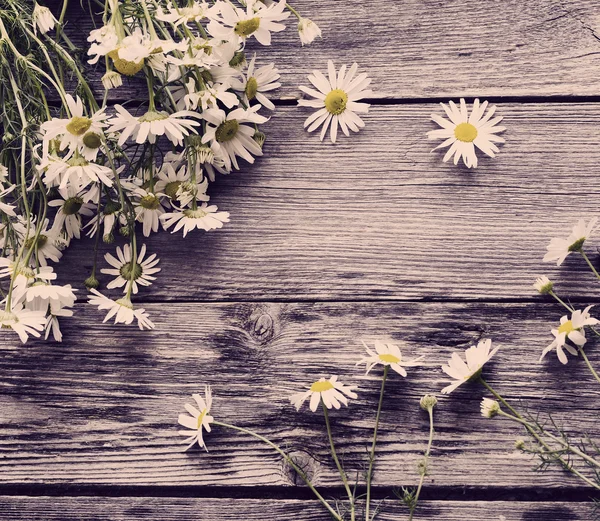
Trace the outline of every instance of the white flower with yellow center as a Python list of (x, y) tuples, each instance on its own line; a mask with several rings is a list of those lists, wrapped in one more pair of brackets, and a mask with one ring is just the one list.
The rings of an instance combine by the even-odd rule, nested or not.
[(44, 338), (47, 340), (51, 332), (56, 342), (62, 342), (62, 337), (58, 317), (68, 317), (73, 316), (73, 312), (72, 308), (76, 300), (75, 291), (70, 285), (62, 286), (52, 285), (48, 282), (38, 281), (28, 288), (25, 304), (26, 308), (35, 311), (47, 313)]
[(540, 294), (545, 295), (551, 293), (553, 289), (553, 282), (546, 276), (542, 276), (537, 278), (533, 285), (534, 289), (536, 289)]
[(103, 108), (98, 110), (90, 117), (86, 116), (82, 101), (79, 97), (75, 99), (67, 93), (66, 100), (71, 116), (66, 119), (54, 118), (43, 123), (40, 128), (43, 134), (44, 146), (46, 150), (49, 142), (56, 139), (60, 139), (60, 151), (68, 149), (73, 152), (77, 151), (89, 161), (95, 160), (104, 138), (103, 129), (108, 125), (105, 121), (108, 117), (104, 112)]
[(299, 22), (297, 27), (302, 46), (311, 44), (317, 37), (321, 38), (321, 30), (316, 23), (311, 20), (307, 18), (301, 18)]
[(448, 394), (466, 382), (479, 378), (483, 367), (495, 354), (499, 350), (499, 346), (492, 350), (491, 349), (492, 340), (488, 339), (480, 341), (477, 345), (469, 347), (465, 352), (466, 363), (457, 353), (453, 353), (447, 365), (443, 366), (442, 370), (450, 377), (457, 380), (440, 391), (444, 394)]
[(82, 219), (81, 215), (89, 217), (93, 215), (95, 206), (90, 203), (86, 203), (82, 193), (70, 184), (67, 188), (59, 188), (59, 193), (62, 199), (55, 199), (48, 202), (48, 206), (58, 208), (53, 225), (53, 228), (60, 231), (64, 230), (69, 238), (75, 238), (79, 239), (81, 234)]
[(205, 85), (198, 89), (196, 79), (190, 77), (184, 86), (177, 87), (172, 90), (173, 97), (176, 101), (178, 110), (197, 110), (199, 106), (202, 111), (212, 108), (218, 107), (218, 101), (221, 101), (226, 107), (230, 109), (239, 104), (239, 99), (234, 93), (229, 91), (230, 87), (229, 83), (216, 83), (212, 85)]
[(255, 68), (256, 55), (255, 53), (241, 82), (239, 79), (232, 80), (232, 86), (234, 90), (243, 92), (244, 96), (244, 101), (247, 106), (254, 100), (270, 110), (274, 110), (275, 106), (264, 94), (280, 87), (281, 83), (277, 81), (280, 77), (279, 71), (275, 67), (274, 63), (257, 68)]
[(93, 30), (90, 33), (87, 39), (91, 44), (87, 54), (93, 57), (87, 63), (93, 64), (97, 63), (100, 57), (106, 55), (117, 48), (119, 42), (119, 38), (114, 24), (109, 24)]
[(118, 142), (122, 146), (130, 136), (139, 144), (146, 142), (155, 143), (157, 137), (164, 135), (175, 145), (183, 145), (183, 137), (195, 132), (194, 128), (201, 124), (194, 119), (188, 119), (192, 117), (199, 117), (196, 113), (184, 110), (169, 114), (165, 112), (149, 111), (138, 118), (129, 113), (125, 108), (117, 104), (115, 108), (118, 114), (109, 120), (109, 132), (121, 132)]
[(469, 168), (477, 167), (478, 163), (475, 147), (490, 157), (494, 157), (499, 150), (495, 143), (502, 143), (506, 141), (495, 134), (505, 131), (505, 127), (496, 126), (504, 117), (492, 117), (496, 110), (496, 106), (492, 106), (486, 111), (488, 104), (487, 100), (480, 104), (479, 99), (474, 100), (473, 108), (469, 116), (465, 99), (460, 99), (460, 109), (453, 101), (449, 101), (449, 107), (442, 103), (441, 104), (449, 120), (432, 113), (431, 117), (442, 129), (434, 130), (427, 133), (429, 139), (443, 139), (444, 141), (433, 150), (450, 147), (442, 160), (446, 163), (453, 155), (456, 166), (461, 158), (464, 164)]
[(315, 413), (321, 401), (329, 409), (334, 408), (339, 409), (342, 403), (347, 406), (348, 402), (347, 398), (356, 399), (357, 395), (353, 391), (358, 388), (355, 386), (346, 386), (338, 381), (338, 376), (334, 375), (328, 380), (322, 378), (312, 384), (308, 391), (297, 393), (290, 397), (290, 401), (298, 411), (305, 401), (310, 398), (309, 408)]
[(81, 190), (93, 183), (102, 183), (108, 187), (112, 187), (114, 175), (111, 168), (91, 162), (81, 156), (74, 155), (67, 159), (59, 158), (50, 154), (38, 167), (38, 171), (43, 172), (43, 178), (44, 184), (48, 187), (58, 186), (61, 189), (65, 189), (70, 185), (79, 190)]
[(131, 301), (127, 298), (122, 298), (115, 301), (110, 299), (94, 289), (90, 289), (91, 295), (89, 295), (89, 303), (98, 307), (99, 310), (109, 310), (103, 321), (103, 323), (114, 317), (114, 323), (131, 324), (135, 319), (140, 330), (149, 329), (153, 329), (155, 326), (150, 320), (148, 315), (143, 308), (135, 309)]
[(0, 278), (9, 277), (12, 279), (13, 289), (11, 297), (12, 302), (19, 302), (25, 298), (29, 286), (41, 282), (48, 283), (52, 280), (56, 280), (57, 276), (54, 272), (52, 267), (49, 266), (32, 268), (23, 264), (22, 262), (18, 263), (6, 257), (0, 257)]
[(23, 307), (21, 302), (13, 306), (11, 310), (0, 310), (0, 329), (11, 329), (17, 333), (22, 343), (26, 343), (30, 335), (39, 338), (46, 324), (46, 313), (43, 311), (33, 311)]
[(34, 8), (32, 14), (33, 19), (34, 23), (34, 29), (37, 35), (38, 28), (43, 35), (53, 29), (56, 23), (58, 22), (48, 7), (42, 6), (35, 2), (34, 3)]
[(202, 116), (208, 123), (206, 130), (202, 138), (203, 144), (211, 143), (211, 147), (224, 159), (226, 169), (231, 172), (232, 166), (239, 170), (239, 165), (235, 156), (243, 158), (249, 163), (254, 163), (254, 157), (263, 155), (261, 146), (253, 138), (255, 130), (250, 124), (261, 124), (267, 121), (266, 117), (261, 116), (257, 113), (261, 106), (256, 105), (247, 109), (239, 108), (228, 113), (219, 109), (209, 109), (203, 112)]
[(175, 224), (174, 230), (170, 233), (175, 233), (183, 228), (183, 237), (186, 237), (187, 233), (195, 229), (199, 229), (209, 231), (223, 227), (224, 223), (229, 222), (229, 212), (218, 212), (217, 205), (208, 205), (204, 203), (196, 209), (189, 208), (178, 212), (166, 213), (160, 217), (163, 227), (166, 231)]
[(585, 345), (586, 339), (584, 327), (599, 324), (598, 320), (590, 316), (589, 311), (592, 306), (588, 306), (583, 310), (574, 310), (570, 318), (565, 314), (560, 320), (560, 326), (556, 329), (550, 331), (555, 338), (553, 342), (543, 350), (540, 361), (551, 351), (556, 349), (558, 358), (562, 364), (567, 364), (568, 360), (563, 348), (571, 354), (576, 356), (578, 354), (576, 349), (570, 345), (566, 343), (567, 339), (580, 348)]
[(431, 151), (443, 148), (450, 147), (444, 157), (444, 162), (448, 161), (453, 155), (455, 166), (462, 157), (463, 162), (467, 168), (475, 168), (477, 164), (477, 155), (475, 151), (475, 146), (489, 157), (494, 157), (499, 150), (495, 143), (504, 143), (504, 139), (495, 134), (502, 132), (507, 128), (495, 126), (504, 118), (500, 116), (491, 119), (496, 111), (496, 106), (491, 106), (487, 112), (488, 102), (479, 103), (477, 98), (473, 104), (473, 109), (469, 115), (466, 102), (461, 97), (459, 109), (452, 100), (449, 107), (442, 103), (441, 104), (449, 120), (432, 113), (431, 117), (442, 129), (432, 130), (426, 134), (431, 139), (444, 139), (443, 143), (436, 147)]
[(380, 364), (386, 367), (388, 366), (397, 373), (406, 378), (407, 374), (405, 367), (411, 367), (419, 365), (417, 362), (424, 358), (423, 356), (410, 361), (404, 361), (399, 346), (392, 344), (388, 344), (381, 342), (374, 342), (375, 351), (373, 351), (364, 343), (368, 356), (360, 360), (357, 364), (366, 364), (366, 374), (368, 374), (374, 366)]
[(159, 227), (159, 218), (164, 214), (165, 210), (161, 202), (161, 197), (164, 197), (164, 194), (150, 192), (141, 188), (135, 188), (134, 193), (135, 197), (134, 204), (137, 221), (143, 223), (143, 236), (148, 237), (151, 232), (157, 232)]
[(179, 434), (189, 437), (181, 443), (188, 443), (187, 451), (196, 443), (202, 448), (206, 448), (203, 438), (203, 430), (211, 432), (211, 424), (215, 419), (209, 414), (212, 406), (212, 394), (210, 386), (206, 386), (204, 399), (200, 394), (193, 394), (192, 397), (196, 403), (196, 407), (186, 403), (185, 408), (189, 415), (184, 414), (180, 414), (178, 418), (178, 423), (190, 430), (180, 430)]
[(105, 253), (105, 261), (114, 268), (101, 268), (101, 273), (116, 276), (107, 286), (108, 290), (119, 287), (124, 287), (124, 293), (127, 293), (131, 284), (133, 294), (138, 294), (138, 284), (146, 287), (151, 285), (156, 278), (154, 275), (162, 270), (155, 266), (160, 262), (155, 253), (146, 257), (146, 244), (142, 245), (135, 264), (132, 269), (132, 252), (129, 244), (125, 244), (123, 248), (117, 247), (116, 249), (117, 259), (110, 253)]
[(487, 398), (483, 398), (480, 407), (481, 412), (482, 416), (488, 418), (492, 418), (497, 415), (500, 410), (501, 410), (498, 401)]
[(284, 21), (290, 16), (290, 12), (286, 11), (286, 0), (282, 0), (267, 6), (259, 0), (246, 0), (246, 10), (236, 7), (229, 3), (222, 2), (220, 6), (220, 17), (212, 19), (207, 28), (210, 34), (218, 39), (229, 41), (244, 41), (248, 38), (255, 37), (257, 41), (263, 45), (271, 45), (271, 32), (279, 32), (285, 30), (285, 25), (277, 22)]
[(350, 136), (350, 131), (357, 132), (366, 125), (357, 113), (367, 113), (370, 105), (365, 103), (358, 103), (358, 100), (372, 95), (372, 91), (367, 89), (371, 82), (366, 73), (356, 75), (358, 68), (358, 64), (354, 63), (346, 74), (346, 68), (344, 64), (337, 74), (333, 62), (328, 60), (328, 79), (319, 71), (315, 71), (307, 77), (317, 90), (302, 86), (299, 87), (303, 92), (315, 98), (314, 100), (299, 99), (297, 105), (319, 109), (305, 120), (304, 126), (308, 132), (312, 132), (322, 126), (320, 137), (322, 142), (330, 126), (330, 138), (333, 143), (337, 141), (338, 125), (346, 136)]
[(592, 218), (587, 225), (583, 219), (579, 220), (572, 230), (571, 234), (565, 239), (553, 238), (547, 248), (547, 252), (543, 259), (543, 262), (551, 262), (555, 261), (559, 267), (570, 253), (581, 251), (585, 242), (592, 234), (596, 227), (598, 218)]
[(204, 1), (194, 1), (190, 3), (185, 7), (174, 6), (169, 0), (165, 10), (160, 6), (157, 7), (156, 14), (156, 19), (170, 23), (177, 27), (183, 24), (198, 23), (208, 17), (216, 16), (219, 6), (217, 5), (212, 6)]
[(21, 240), (24, 241), (25, 251), (33, 249), (34, 253), (31, 258), (30, 262), (34, 267), (38, 264), (42, 266), (47, 266), (48, 259), (58, 263), (62, 255), (62, 250), (66, 245), (64, 240), (60, 236), (60, 231), (54, 227), (49, 228), (49, 221), (47, 218), (43, 223), (39, 230), (34, 223), (27, 227), (26, 222), (19, 222), (14, 224), (14, 228), (17, 232)]

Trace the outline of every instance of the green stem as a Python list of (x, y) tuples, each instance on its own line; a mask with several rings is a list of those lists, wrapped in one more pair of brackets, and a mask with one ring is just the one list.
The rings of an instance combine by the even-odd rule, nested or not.
[(302, 18), (298, 11), (292, 7), (289, 3), (286, 3), (286, 6), (289, 11), (296, 16), (298, 20), (301, 20)]
[(233, 425), (217, 421), (211, 422), (215, 425), (231, 429), (247, 434), (265, 443), (272, 448), (283, 457), (287, 464), (289, 464), (315, 495), (336, 521), (343, 521), (341, 516), (336, 512), (316, 489), (312, 484), (304, 471), (292, 460), (288, 454), (283, 451), (280, 447), (266, 438), (250, 430)]
[(339, 460), (336, 451), (334, 443), (329, 419), (328, 410), (321, 397), (321, 403), (324, 415), (330, 447), (332, 457), (337, 467), (349, 499), (351, 512), (351, 521), (355, 521), (355, 513), (354, 496), (350, 488), (347, 477)]
[(424, 464), (415, 496), (414, 501), (410, 509), (409, 520), (407, 521), (412, 521), (414, 514), (422, 488), (427, 471), (427, 464), (430, 454), (432, 446), (434, 432), (433, 411), (433, 407), (428, 408), (429, 420), (429, 436), (428, 443), (426, 451), (424, 455)]
[(373, 434), (373, 438), (369, 461), (369, 465), (366, 477), (366, 496), (365, 517), (365, 521), (370, 521), (370, 516), (371, 484), (373, 472), (373, 468), (375, 459), (375, 451), (376, 447), (378, 430), (383, 401), (385, 386), (388, 374), (389, 365), (384, 366), (384, 371), (381, 386), (378, 406)]
[(575, 311), (574, 310), (574, 308), (573, 308), (567, 304), (560, 298), (558, 296), (554, 291), (550, 291), (549, 294), (550, 295), (560, 304), (564, 307), (571, 312)]
[(600, 377), (591, 364), (583, 348), (583, 346), (578, 346), (578, 349), (587, 366), (596, 380), (600, 383)]
[(585, 260), (592, 271), (596, 277), (596, 278), (600, 280), (600, 275), (593, 265), (592, 263), (582, 248), (582, 249), (579, 250), (579, 252)]

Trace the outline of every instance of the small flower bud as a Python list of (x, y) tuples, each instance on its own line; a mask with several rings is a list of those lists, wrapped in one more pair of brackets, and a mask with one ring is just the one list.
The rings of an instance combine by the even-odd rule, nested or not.
[(525, 448), (525, 441), (522, 439), (517, 439), (515, 442), (515, 448), (518, 450), (524, 450)]
[(483, 398), (481, 404), (481, 415), (487, 418), (492, 418), (498, 414), (501, 409), (499, 403), (495, 400), (487, 398)]
[(537, 278), (533, 286), (540, 294), (544, 295), (548, 294), (553, 290), (553, 283), (546, 276), (542, 276)]
[(254, 141), (262, 148), (266, 139), (266, 135), (260, 131), (256, 131), (253, 136)]
[(317, 36), (321, 38), (321, 30), (316, 23), (309, 19), (305, 18), (301, 18), (298, 24), (298, 31), (302, 46), (311, 44)]
[(84, 285), (89, 289), (97, 289), (99, 286), (99, 282), (94, 275), (90, 275), (84, 282)]
[(424, 410), (429, 411), (433, 409), (437, 403), (438, 401), (436, 397), (432, 395), (425, 395), (421, 398), (420, 403), (420, 407)]

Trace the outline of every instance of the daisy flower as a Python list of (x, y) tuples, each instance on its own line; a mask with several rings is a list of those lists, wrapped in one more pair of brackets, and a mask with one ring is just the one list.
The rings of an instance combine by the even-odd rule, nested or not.
[(160, 197), (164, 194), (156, 194), (145, 190), (141, 188), (136, 188), (134, 191), (135, 198), (134, 203), (137, 222), (143, 223), (143, 236), (148, 237), (151, 231), (157, 232), (159, 227), (159, 218), (165, 211), (161, 203)]
[(586, 342), (584, 326), (592, 326), (598, 324), (598, 320), (590, 316), (589, 311), (592, 306), (588, 306), (583, 310), (574, 310), (570, 319), (565, 315), (561, 317), (559, 329), (552, 329), (551, 332), (555, 338), (553, 342), (544, 349), (540, 358), (540, 362), (551, 350), (556, 349), (558, 358), (562, 364), (567, 364), (568, 360), (563, 348), (573, 355), (578, 355), (577, 350), (566, 342), (567, 339), (577, 346), (582, 347)]
[(274, 63), (269, 64), (259, 68), (255, 68), (256, 55), (255, 53), (248, 66), (246, 73), (242, 81), (236, 79), (232, 81), (232, 85), (233, 89), (244, 93), (244, 101), (247, 107), (254, 98), (259, 103), (270, 110), (275, 110), (275, 105), (263, 94), (278, 88), (282, 85), (277, 81), (280, 77), (279, 71), (275, 67)]
[(362, 364), (366, 364), (366, 374), (368, 374), (375, 365), (380, 364), (386, 367), (388, 366), (397, 373), (406, 378), (407, 373), (404, 368), (418, 365), (417, 362), (423, 358), (423, 356), (411, 361), (403, 361), (400, 348), (396, 345), (379, 342), (375, 342), (375, 351), (373, 351), (363, 342), (367, 352), (368, 356), (360, 360), (356, 365)]
[(316, 23), (311, 20), (307, 18), (301, 18), (299, 22), (297, 27), (302, 46), (311, 44), (317, 37), (321, 37), (321, 30)]
[(112, 187), (114, 174), (111, 168), (91, 162), (83, 157), (74, 156), (67, 160), (59, 158), (55, 156), (48, 156), (38, 167), (39, 171), (43, 173), (43, 181), (47, 187), (57, 186), (62, 189), (65, 189), (69, 183), (80, 190), (93, 183), (102, 183), (108, 187)]
[(320, 137), (322, 141), (331, 125), (330, 136), (331, 140), (334, 144), (337, 138), (338, 124), (345, 136), (349, 136), (349, 131), (358, 132), (365, 124), (357, 113), (367, 113), (370, 105), (365, 103), (358, 103), (358, 100), (372, 95), (372, 91), (367, 89), (372, 80), (364, 73), (357, 75), (358, 64), (354, 63), (346, 74), (346, 65), (343, 65), (337, 74), (333, 62), (328, 60), (328, 79), (319, 71), (315, 71), (307, 78), (317, 90), (302, 86), (299, 87), (301, 91), (317, 99), (311, 100), (298, 99), (298, 105), (319, 109), (306, 119), (304, 126), (311, 133), (322, 125)]
[(122, 132), (117, 143), (122, 146), (130, 136), (140, 145), (147, 140), (151, 143), (155, 143), (157, 137), (164, 135), (175, 145), (183, 145), (183, 137), (195, 132), (194, 127), (201, 125), (198, 121), (187, 118), (199, 116), (195, 113), (185, 110), (169, 114), (164, 112), (149, 111), (137, 119), (118, 103), (115, 107), (118, 114), (109, 120), (109, 132)]
[(492, 341), (488, 339), (479, 342), (477, 346), (471, 346), (465, 351), (466, 363), (462, 359), (457, 353), (453, 353), (447, 365), (443, 366), (442, 369), (446, 374), (457, 381), (444, 388), (441, 392), (444, 394), (449, 394), (464, 383), (474, 379), (478, 378), (481, 373), (482, 368), (494, 355), (498, 351), (499, 346), (490, 351)]
[(90, 31), (87, 41), (91, 43), (87, 53), (89, 55), (93, 57), (87, 63), (93, 64), (97, 63), (100, 57), (106, 55), (110, 52), (116, 49), (119, 42), (119, 38), (114, 24), (110, 23), (97, 29)]
[(122, 75), (115, 71), (109, 70), (102, 76), (101, 81), (105, 89), (108, 90), (121, 87), (123, 84)]
[(34, 29), (37, 35), (38, 28), (43, 35), (53, 29), (56, 23), (58, 22), (48, 7), (42, 6), (35, 2), (34, 7), (32, 14), (34, 23)]
[(556, 261), (558, 267), (561, 265), (569, 254), (576, 251), (581, 251), (585, 242), (591, 235), (596, 228), (597, 218), (592, 218), (587, 225), (583, 219), (579, 220), (577, 224), (573, 228), (571, 234), (565, 239), (553, 238), (547, 248), (547, 252), (543, 259), (543, 262), (551, 262)]
[(56, 280), (57, 276), (54, 272), (52, 267), (48, 266), (42, 267), (38, 267), (34, 269), (21, 263), (18, 264), (5, 257), (0, 257), (0, 278), (9, 277), (12, 279), (13, 288), (12, 295), (12, 302), (20, 302), (25, 296), (29, 286), (39, 282), (43, 282), (47, 283), (52, 280)]
[(223, 2), (220, 7), (220, 16), (212, 20), (207, 27), (210, 34), (218, 39), (230, 41), (244, 41), (253, 35), (261, 45), (271, 45), (271, 32), (279, 32), (285, 30), (285, 25), (277, 22), (284, 21), (290, 16), (290, 12), (286, 11), (286, 0), (282, 0), (269, 6), (264, 5), (260, 0), (248, 0), (245, 10)]
[(160, 216), (163, 228), (167, 230), (176, 223), (175, 227), (171, 233), (175, 233), (183, 228), (183, 236), (185, 237), (187, 233), (195, 229), (200, 229), (209, 231), (223, 227), (223, 223), (229, 222), (229, 212), (218, 212), (217, 205), (208, 205), (204, 203), (195, 210), (191, 209), (186, 209), (180, 212), (166, 213)]
[(25, 242), (25, 250), (34, 249), (34, 254), (31, 259), (32, 265), (36, 265), (36, 258), (40, 266), (47, 266), (48, 258), (54, 262), (58, 262), (62, 256), (61, 248), (65, 248), (65, 242), (61, 239), (59, 230), (52, 228), (48, 229), (49, 221), (47, 218), (37, 235), (36, 225), (31, 225), (27, 236), (27, 227), (25, 223), (21, 222), (14, 224), (15, 229)]
[(95, 289), (90, 289), (91, 295), (89, 295), (89, 303), (98, 307), (99, 310), (109, 310), (103, 321), (103, 323), (114, 317), (114, 323), (131, 324), (135, 318), (140, 330), (149, 329), (153, 329), (155, 326), (150, 320), (148, 315), (143, 308), (138, 309), (134, 309), (133, 305), (130, 299), (126, 298), (115, 300), (110, 299), (99, 292)]
[(38, 311), (47, 314), (45, 326), (45, 338), (47, 340), (51, 332), (55, 341), (62, 342), (62, 335), (59, 322), (58, 317), (73, 316), (72, 308), (75, 302), (76, 298), (74, 291), (70, 285), (63, 286), (53, 285), (43, 282), (36, 282), (27, 291), (25, 306), (32, 311)]
[(202, 448), (206, 448), (203, 438), (203, 429), (211, 433), (211, 424), (215, 419), (209, 414), (212, 406), (212, 394), (210, 386), (206, 386), (204, 399), (200, 394), (193, 394), (192, 397), (196, 403), (196, 407), (186, 403), (185, 408), (189, 415), (184, 414), (180, 414), (177, 422), (188, 430), (180, 430), (179, 434), (189, 437), (182, 443), (189, 443), (187, 450), (197, 443)]
[(104, 112), (103, 108), (94, 113), (91, 118), (85, 115), (82, 101), (79, 97), (75, 99), (67, 93), (66, 98), (67, 104), (71, 117), (67, 119), (54, 118), (43, 123), (40, 128), (43, 134), (43, 138), (46, 148), (51, 140), (60, 139), (60, 151), (68, 148), (72, 151), (78, 150), (87, 160), (94, 160), (101, 144), (104, 129), (107, 125), (105, 121), (108, 117)]
[(0, 328), (11, 329), (17, 333), (22, 343), (26, 343), (30, 335), (39, 338), (46, 324), (46, 315), (45, 311), (34, 311), (24, 308), (22, 304), (18, 303), (9, 310), (0, 311)]
[(256, 114), (262, 106), (256, 105), (247, 109), (239, 108), (227, 113), (223, 110), (212, 108), (203, 112), (202, 116), (208, 123), (206, 130), (202, 138), (202, 143), (211, 143), (216, 153), (222, 153), (226, 169), (230, 172), (232, 167), (239, 168), (236, 156), (242, 157), (249, 163), (254, 163), (254, 156), (262, 156), (262, 150), (260, 146), (253, 138), (256, 129), (244, 123), (261, 124), (266, 122), (267, 118)]
[(337, 381), (339, 377), (334, 375), (328, 380), (322, 378), (312, 384), (308, 391), (297, 393), (290, 397), (290, 401), (298, 411), (305, 401), (310, 398), (310, 408), (315, 413), (321, 400), (326, 408), (330, 409), (334, 407), (339, 410), (341, 402), (345, 405), (349, 404), (347, 398), (356, 399), (357, 395), (353, 391), (358, 388), (355, 386), (347, 386)]
[(482, 416), (488, 418), (492, 418), (497, 415), (500, 410), (500, 406), (498, 402), (494, 400), (487, 398), (483, 398), (480, 407), (481, 412)]
[(219, 6), (210, 6), (207, 2), (203, 1), (201, 2), (195, 1), (186, 7), (181, 7), (175, 6), (169, 1), (165, 10), (163, 10), (161, 6), (158, 6), (156, 13), (156, 19), (170, 23), (177, 27), (183, 24), (201, 22), (205, 17), (214, 16)]
[(460, 109), (453, 101), (449, 101), (449, 107), (442, 103), (441, 104), (449, 120), (435, 114), (431, 114), (431, 119), (443, 128), (427, 132), (428, 139), (443, 139), (444, 141), (432, 150), (449, 147), (442, 161), (447, 162), (453, 155), (455, 166), (461, 158), (464, 164), (469, 168), (477, 167), (478, 161), (475, 150), (475, 146), (492, 159), (499, 150), (495, 143), (504, 143), (505, 139), (495, 135), (505, 130), (505, 127), (496, 126), (504, 117), (496, 117), (491, 119), (496, 110), (496, 106), (491, 106), (486, 114), (488, 104), (487, 100), (480, 104), (479, 99), (475, 99), (471, 113), (469, 116), (465, 99), (460, 99)]
[(553, 282), (546, 276), (542, 276), (537, 278), (533, 285), (534, 289), (536, 289), (540, 294), (545, 295), (550, 293), (553, 289)]
[(64, 229), (69, 238), (80, 238), (82, 222), (81, 215), (89, 217), (94, 215), (94, 205), (85, 202), (81, 193), (74, 187), (70, 185), (66, 188), (59, 188), (59, 192), (62, 199), (56, 199), (48, 202), (48, 206), (53, 207), (58, 207), (53, 226), (53, 228), (62, 231)]
[(11, 193), (16, 187), (16, 185), (12, 185), (7, 188), (0, 190), (0, 211), (10, 216), (16, 216), (15, 209), (16, 207), (7, 203), (2, 202), (2, 198)]
[[(125, 244), (123, 248), (117, 247), (116, 249), (117, 259), (109, 253), (105, 253), (105, 261), (114, 268), (107, 268), (101, 269), (101, 273), (117, 277), (107, 285), (108, 290), (119, 287), (124, 287), (124, 293), (127, 293), (132, 280), (132, 271), (131, 262), (132, 258), (130, 244)], [(161, 271), (161, 268), (155, 268), (159, 261), (155, 253), (144, 259), (146, 252), (146, 245), (144, 244), (140, 249), (135, 266), (133, 269), (133, 277), (132, 290), (134, 294), (138, 294), (138, 284), (145, 286), (149, 286), (156, 279), (153, 275)]]

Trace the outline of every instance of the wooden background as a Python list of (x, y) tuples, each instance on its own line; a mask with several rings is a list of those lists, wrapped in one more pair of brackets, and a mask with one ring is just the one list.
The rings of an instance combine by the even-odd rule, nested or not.
[[(214, 202), (231, 213), (231, 223), (215, 233), (159, 234), (146, 241), (150, 251), (160, 253), (162, 270), (156, 283), (138, 296), (157, 325), (153, 332), (101, 324), (102, 315), (82, 301), (74, 318), (63, 321), (64, 343), (31, 342), (23, 347), (3, 333), (0, 348), (0, 514), (2, 520), (219, 520), (232, 519), (315, 520), (328, 518), (274, 453), (256, 441), (217, 428), (206, 438), (210, 451), (182, 451), (176, 420), (190, 394), (213, 385), (215, 418), (256, 429), (287, 448), (305, 466), (328, 498), (343, 495), (328, 453), (321, 416), (295, 412), (287, 397), (317, 377), (334, 373), (361, 386), (359, 401), (331, 416), (340, 451), (351, 474), (361, 471), (370, 439), (379, 382), (353, 365), (362, 354), (361, 339), (389, 338), (407, 343), (406, 356), (426, 355), (426, 365), (411, 370), (408, 379), (392, 378), (383, 409), (374, 496), (386, 500), (383, 520), (406, 519), (406, 509), (393, 499), (392, 489), (417, 485), (416, 466), (427, 441), (427, 419), (417, 405), (423, 393), (438, 393), (448, 380), (439, 368), (452, 353), (488, 336), (503, 347), (486, 371), (492, 385), (532, 409), (554, 413), (570, 432), (598, 435), (599, 388), (578, 359), (563, 368), (554, 357), (542, 364), (537, 362), (563, 309), (535, 295), (531, 285), (536, 275), (547, 274), (557, 281), (559, 293), (581, 305), (598, 301), (596, 284), (579, 259), (569, 259), (562, 270), (540, 262), (550, 237), (566, 235), (576, 219), (595, 215), (600, 187), (600, 9), (595, 0), (463, 0), (334, 1), (296, 0), (294, 6), (320, 24), (325, 38), (301, 49), (294, 28), (275, 36), (273, 48), (259, 50), (261, 61), (274, 60), (283, 73), (277, 111), (266, 126), (265, 155), (253, 166), (218, 180), (211, 190)], [(534, 473), (535, 460), (512, 449), (521, 431), (501, 421), (479, 417), (480, 388), (467, 386), (438, 402), (431, 469), (416, 520), (591, 520), (594, 493), (558, 469)], [(376, 94), (363, 131), (332, 145), (302, 131), (308, 112), (293, 103), (312, 68), (324, 70), (330, 57), (338, 66), (356, 61), (372, 78)], [(483, 159), (475, 171), (442, 163), (424, 134), (435, 127), (428, 115), (442, 111), (436, 102), (462, 97), (492, 99), (505, 119), (507, 142), (495, 160)], [(58, 269), (61, 282), (81, 285), (90, 267), (90, 241), (80, 241), (67, 252)], [(72, 3), (68, 32), (83, 41), (89, 26), (76, 2)], [(137, 97), (140, 83), (133, 81), (114, 93), (115, 101)], [(589, 357), (600, 366), (600, 357), (590, 341)]]

